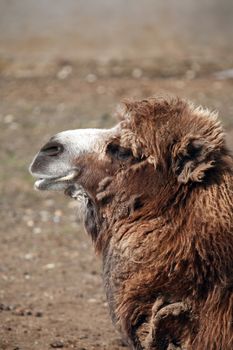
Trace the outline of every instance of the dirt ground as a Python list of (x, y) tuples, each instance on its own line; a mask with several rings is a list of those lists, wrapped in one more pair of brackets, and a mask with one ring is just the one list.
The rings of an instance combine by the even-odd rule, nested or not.
[(130, 97), (140, 98), (160, 94), (173, 94), (190, 99), (199, 104), (218, 110), (226, 129), (229, 145), (233, 149), (233, 79), (221, 79), (214, 75), (215, 66), (200, 69), (182, 64), (166, 69), (150, 64), (140, 69), (135, 63), (123, 62), (77, 64), (73, 62), (61, 61), (45, 66), (37, 64), (23, 65), (2, 60), (0, 64), (0, 137), (1, 141), (0, 156), (1, 168), (0, 172), (1, 192), (0, 202), (1, 218), (0, 250), (1, 254), (0, 275), (0, 350), (44, 350), (58, 348), (84, 350), (100, 349), (119, 350), (124, 348), (118, 336), (111, 325), (101, 279), (101, 260), (95, 254), (90, 241), (83, 229), (79, 216), (77, 203), (57, 193), (40, 193), (33, 190), (33, 180), (28, 172), (28, 166), (41, 145), (53, 134), (66, 129), (89, 127), (108, 127), (114, 124), (113, 110), (121, 98)]

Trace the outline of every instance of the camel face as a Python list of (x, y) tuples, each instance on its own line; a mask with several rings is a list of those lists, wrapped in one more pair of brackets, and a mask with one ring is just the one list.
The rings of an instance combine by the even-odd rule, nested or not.
[(36, 179), (35, 188), (39, 190), (65, 190), (72, 187), (75, 183), (77, 185), (79, 176), (85, 176), (83, 172), (87, 171), (86, 175), (90, 176), (89, 172), (95, 171), (95, 167), (90, 167), (93, 169), (84, 169), (85, 158), (92, 158), (90, 165), (94, 165), (97, 161), (101, 161), (104, 157), (107, 140), (117, 134), (117, 128), (107, 130), (105, 129), (84, 129), (70, 130), (59, 133), (52, 137), (41, 149), (35, 157), (30, 167), (30, 172)]

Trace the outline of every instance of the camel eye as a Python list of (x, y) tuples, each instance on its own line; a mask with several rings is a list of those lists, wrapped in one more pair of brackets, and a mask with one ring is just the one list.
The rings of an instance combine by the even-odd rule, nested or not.
[(133, 158), (133, 155), (131, 150), (127, 148), (122, 147), (117, 144), (109, 144), (107, 147), (107, 155), (108, 153), (111, 157), (121, 161), (125, 161), (129, 159)]

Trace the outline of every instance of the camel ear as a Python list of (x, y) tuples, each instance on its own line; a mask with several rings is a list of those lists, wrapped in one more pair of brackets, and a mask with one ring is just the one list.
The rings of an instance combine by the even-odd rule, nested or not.
[(215, 162), (213, 158), (213, 152), (215, 147), (208, 142), (202, 138), (195, 136), (189, 135), (185, 137), (180, 142), (174, 145), (172, 155), (172, 167), (174, 172), (177, 176), (178, 182), (182, 183), (195, 182), (202, 182), (206, 174), (209, 169), (214, 167)]

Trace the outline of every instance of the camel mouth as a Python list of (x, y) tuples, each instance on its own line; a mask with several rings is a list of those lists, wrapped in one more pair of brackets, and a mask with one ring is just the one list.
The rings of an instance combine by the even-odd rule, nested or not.
[(57, 190), (57, 191), (61, 190), (65, 190), (72, 184), (72, 180), (76, 179), (77, 174), (77, 170), (73, 170), (65, 174), (58, 176), (36, 175), (37, 179), (35, 182), (34, 187), (35, 189), (40, 191), (47, 190)]

